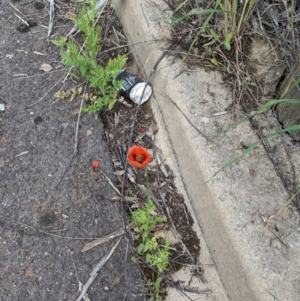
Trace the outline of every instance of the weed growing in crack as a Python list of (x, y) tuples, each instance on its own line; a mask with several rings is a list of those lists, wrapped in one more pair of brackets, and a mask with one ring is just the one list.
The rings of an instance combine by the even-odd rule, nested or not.
[[(151, 251), (146, 254), (146, 262), (152, 266), (157, 268), (159, 272), (163, 272), (167, 267), (169, 264), (169, 250), (170, 242), (168, 239), (164, 239), (164, 233), (160, 232), (158, 233), (152, 237), (149, 243), (149, 251)], [(160, 247), (159, 242), (161, 240), (163, 240), (163, 243)]]
[[(192, 16), (204, 16), (202, 24), (198, 30), (189, 47), (188, 53), (190, 53), (198, 39), (203, 35), (210, 38), (215, 43), (217, 47), (223, 46), (229, 52), (232, 48), (232, 42), (234, 38), (238, 38), (242, 29), (243, 24), (250, 16), (258, 0), (248, 0), (240, 4), (239, 4), (238, 0), (217, 0), (212, 8), (204, 9), (199, 9), (199, 2), (195, 2), (195, 7), (187, 13), (183, 13), (178, 17), (172, 17), (175, 15), (182, 12), (190, 4), (185, 1), (178, 5), (175, 10), (174, 10), (170, 19), (172, 19), (171, 23), (172, 27), (180, 22), (190, 22)], [(221, 15), (222, 23), (221, 29), (216, 31), (216, 27), (211, 26), (217, 14)], [(210, 41), (209, 45), (212, 45)], [(204, 47), (208, 45), (204, 45)]]
[(160, 287), (163, 279), (163, 277), (158, 277), (155, 282), (147, 282), (147, 283), (144, 290), (145, 290), (145, 293), (149, 295), (152, 295), (149, 300), (150, 301), (161, 301), (163, 300), (162, 295), (165, 294), (166, 290)]
[(106, 107), (106, 108), (111, 109), (114, 105), (118, 89), (121, 86), (122, 82), (115, 79), (118, 74), (126, 63), (127, 57), (119, 55), (116, 59), (110, 59), (104, 67), (99, 65), (97, 62), (97, 56), (100, 51), (100, 35), (101, 29), (99, 25), (96, 25), (95, 19), (99, 13), (96, 7), (96, 0), (89, 0), (88, 5), (84, 4), (79, 10), (78, 16), (71, 18), (77, 27), (82, 32), (84, 39), (84, 43), (81, 48), (76, 43), (69, 39), (62, 37), (57, 40), (53, 40), (52, 43), (61, 48), (60, 55), (64, 64), (69, 67), (76, 67), (77, 72), (71, 74), (77, 79), (86, 79), (89, 83), (89, 87), (95, 90), (94, 95), (98, 96), (87, 106), (83, 108), (83, 112), (95, 113)]
[[(197, 10), (199, 9), (191, 10), (189, 13), (181, 15), (180, 17), (173, 18), (171, 25), (173, 26), (182, 21), (189, 20), (191, 16), (196, 16), (194, 15), (203, 16), (208, 15), (202, 25), (197, 31), (196, 34), (191, 43), (188, 50), (188, 53), (190, 53), (198, 39), (201, 35), (205, 33), (209, 23), (215, 14), (220, 13), (228, 13), (218, 8), (221, 2), (221, 0), (217, 0), (215, 4), (213, 9), (207, 9)], [(185, 1), (177, 7), (173, 13), (173, 14), (181, 10), (185, 3)], [(188, 54), (187, 54), (184, 59), (185, 60)]]
[[(134, 236), (135, 240), (140, 241), (137, 252), (149, 266), (157, 270), (157, 279), (153, 282), (148, 282), (144, 289), (146, 294), (150, 296), (150, 300), (162, 300), (162, 295), (166, 291), (161, 287), (163, 278), (160, 275), (165, 271), (169, 265), (169, 253), (170, 241), (166, 239), (163, 232), (159, 232), (153, 235), (152, 236), (151, 230), (156, 226), (167, 221), (165, 217), (157, 215), (155, 206), (152, 200), (150, 198), (147, 205), (143, 208), (140, 208), (133, 212), (132, 219), (137, 225)], [(132, 261), (137, 264), (138, 260), (133, 256)]]

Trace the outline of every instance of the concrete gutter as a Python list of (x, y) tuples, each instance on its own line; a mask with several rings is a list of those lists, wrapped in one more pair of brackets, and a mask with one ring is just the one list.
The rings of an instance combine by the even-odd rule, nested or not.
[[(196, 227), (201, 240), (201, 263), (214, 263), (214, 268), (207, 268), (205, 272), (207, 283), (203, 286), (214, 291), (206, 300), (263, 301), (275, 300), (267, 291), (271, 292), (281, 301), (300, 301), (300, 238), (299, 217), (297, 212), (286, 211), (273, 220), (269, 228), (265, 227), (263, 216), (267, 217), (276, 212), (288, 199), (288, 194), (262, 146), (223, 172), (206, 184), (205, 183), (220, 167), (243, 152), (243, 145), (249, 145), (258, 139), (247, 122), (210, 143), (205, 137), (213, 137), (216, 133), (234, 122), (232, 113), (218, 115), (217, 113), (227, 111), (232, 102), (231, 91), (223, 84), (219, 73), (200, 69), (189, 70), (182, 62), (167, 55), (159, 63), (156, 70), (150, 79), (154, 89), (151, 103), (159, 129), (156, 143), (162, 150), (167, 162), (176, 174), (178, 187), (184, 195), (197, 223)], [(149, 77), (154, 66), (160, 59), (166, 44), (158, 41), (170, 33), (166, 23), (168, 8), (162, 0), (147, 1), (141, 0), (114, 0), (113, 4), (120, 18), (138, 64), (143, 71), (143, 78)], [(168, 300), (181, 300), (170, 292)]]

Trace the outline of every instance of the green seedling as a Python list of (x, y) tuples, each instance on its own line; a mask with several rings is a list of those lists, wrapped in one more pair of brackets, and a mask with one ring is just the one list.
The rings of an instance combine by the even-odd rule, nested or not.
[(230, 51), (231, 49), (231, 45), (230, 43), (232, 39), (233, 35), (232, 33), (228, 33), (226, 37), (225, 38), (224, 42), (221, 41), (217, 33), (212, 29), (210, 29), (210, 33), (211, 35), (220, 46), (224, 45), (227, 50)]
[(246, 78), (245, 77), (244, 82), (243, 84), (245, 89), (247, 89), (251, 82), (252, 81), (248, 78)]
[(163, 279), (162, 277), (158, 277), (155, 282), (148, 282), (145, 287), (144, 290), (147, 295), (151, 295), (151, 298), (150, 296), (149, 301), (161, 301), (163, 300), (162, 295), (165, 294), (166, 290), (162, 288), (161, 287), (161, 283)]
[(222, 44), (222, 43), (217, 33), (212, 29), (210, 29), (210, 33), (213, 38), (220, 44)]
[(227, 34), (225, 38), (224, 44), (225, 48), (229, 51), (231, 50), (231, 41), (233, 37), (233, 33), (231, 32)]
[(210, 61), (214, 67), (221, 71), (225, 71), (226, 69), (226, 62), (219, 62), (221, 61), (217, 59), (217, 52), (210, 46), (205, 45), (202, 47), (204, 47), (207, 53), (211, 55), (212, 59), (211, 57)]
[(78, 16), (72, 18), (72, 19), (77, 27), (82, 33), (84, 38), (84, 43), (80, 49), (73, 41), (65, 39), (64, 37), (52, 41), (52, 43), (61, 48), (60, 55), (64, 64), (69, 67), (76, 67), (77, 72), (71, 74), (76, 80), (84, 79), (89, 82), (89, 87), (95, 89), (94, 95), (98, 98), (88, 106), (83, 108), (83, 112), (94, 113), (99, 111), (103, 108), (111, 109), (114, 105), (118, 89), (121, 86), (122, 82), (114, 80), (126, 63), (126, 56), (119, 56), (114, 59), (110, 59), (104, 67), (99, 65), (97, 62), (97, 56), (100, 51), (100, 26), (96, 25), (95, 18), (99, 12), (96, 9), (96, 0), (89, 0), (88, 5), (84, 4), (79, 10)]
[(150, 232), (157, 224), (161, 223), (166, 222), (166, 218), (161, 216), (157, 215), (156, 211), (155, 213), (156, 208), (152, 200), (150, 199), (149, 198), (148, 204), (142, 209), (137, 209), (137, 210), (133, 212), (132, 217), (133, 221), (137, 223), (138, 231), (139, 233), (135, 236), (135, 240), (141, 238), (141, 242), (138, 248), (138, 252), (139, 254), (147, 252), (149, 250), (151, 238), (150, 240)]
[(157, 239), (159, 239), (157, 237), (153, 237), (150, 242), (149, 251), (146, 255), (146, 262), (157, 269), (160, 273), (164, 271), (166, 269), (169, 264), (169, 251), (170, 241), (167, 239), (165, 240), (163, 245), (159, 246)]

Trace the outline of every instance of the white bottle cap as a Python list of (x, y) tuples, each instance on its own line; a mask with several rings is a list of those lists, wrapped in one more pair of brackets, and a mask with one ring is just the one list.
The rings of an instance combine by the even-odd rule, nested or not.
[[(141, 103), (142, 104), (147, 101), (150, 97), (152, 93), (152, 89), (150, 85), (144, 82), (142, 82), (137, 84), (132, 88), (132, 89), (130, 93), (130, 99), (136, 103), (137, 104)], [(142, 95), (142, 100), (141, 98)], [(146, 89), (145, 87), (146, 85)]]

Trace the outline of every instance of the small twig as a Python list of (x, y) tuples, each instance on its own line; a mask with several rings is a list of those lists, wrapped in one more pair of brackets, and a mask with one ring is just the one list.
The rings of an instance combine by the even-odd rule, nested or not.
[(205, 290), (200, 290), (196, 288), (192, 288), (188, 286), (183, 286), (183, 289), (187, 292), (189, 292), (195, 294), (203, 294), (207, 295), (212, 293), (212, 290), (209, 289)]
[(69, 252), (73, 265), (76, 276), (78, 283), (80, 282), (79, 279), (75, 264), (74, 260), (73, 259), (72, 253), (69, 249)]
[[(22, 77), (19, 79), (23, 79), (25, 76), (25, 78), (30, 77), (26, 74), (24, 73), (21, 73), (12, 75), (14, 77)], [(46, 74), (48, 73), (43, 73)]]
[(105, 176), (109, 183), (116, 192), (120, 195), (121, 195), (120, 191), (116, 188), (108, 177), (102, 172), (103, 175)]
[(269, 229), (273, 234), (282, 244), (288, 248), (289, 248), (289, 246), (286, 242), (285, 244), (284, 240), (280, 237), (281, 236), (277, 234), (273, 229), (269, 228)]
[(9, 1), (9, 4), (12, 8), (20, 13), (25, 17), (27, 18), (25, 14), (24, 14), (16, 7), (11, 3)]
[(29, 24), (19, 16), (15, 13), (14, 14), (15, 16), (20, 19), (23, 23), (29, 27)]
[(49, 38), (49, 37), (51, 33), (53, 28), (54, 18), (54, 0), (48, 0), (49, 4), (49, 24), (47, 37)]
[(169, 7), (173, 12), (176, 8), (168, 1), (167, 0), (163, 0)]
[(163, 163), (163, 159), (162, 161), (161, 156), (159, 153), (156, 153), (156, 157), (158, 162), (158, 164), (161, 170), (165, 177), (166, 179), (167, 177), (168, 179), (169, 175)]
[(90, 274), (90, 277), (86, 283), (83, 287), (80, 295), (76, 300), (76, 301), (80, 301), (84, 296), (91, 285), (97, 276), (100, 270), (108, 260), (114, 252), (115, 250), (118, 246), (122, 238), (121, 236), (114, 246), (108, 254), (98, 263)]
[(300, 193), (300, 188), (298, 188), (298, 189), (295, 193), (281, 208), (275, 213), (270, 216), (269, 217), (266, 222), (266, 227), (268, 228), (269, 225), (271, 220), (278, 216), (285, 208), (287, 208), (288, 204), (289, 206), (290, 204), (295, 197)]
[(47, 54), (36, 51), (33, 51), (34, 54), (42, 56), (46, 56)]
[(113, 25), (112, 27), (117, 41), (116, 46), (120, 46), (120, 41), (117, 33), (115, 28), (114, 27)]
[[(122, 228), (107, 235), (106, 235), (101, 238), (95, 240), (87, 244), (82, 248), (81, 252), (85, 252), (91, 249), (108, 241), (112, 239), (120, 236), (124, 234), (125, 232), (123, 226)], [(131, 229), (135, 227), (136, 225), (137, 224), (133, 222), (126, 226), (128, 228), (126, 229)]]
[(35, 75), (28, 76), (28, 75), (23, 73), (15, 74), (14, 73), (13, 77), (18, 77), (13, 80), (18, 80), (26, 78), (26, 79), (30, 78), (39, 77), (45, 75), (49, 76), (49, 74), (57, 72), (62, 72), (66, 70), (61, 69), (63, 70), (55, 70), (48, 72), (43, 73)]
[(87, 80), (86, 84), (85, 84), (83, 93), (82, 97), (79, 111), (78, 116), (76, 128), (75, 135), (75, 141), (74, 152), (74, 156), (78, 155), (77, 154), (78, 142), (78, 133), (79, 123), (81, 115), (82, 107), (83, 107), (83, 103), (85, 98), (87, 86), (88, 86), (89, 80)]
[(195, 262), (195, 260), (186, 246), (183, 242), (180, 235), (179, 234), (176, 228), (170, 213), (169, 208), (166, 203), (165, 197), (164, 197), (163, 193), (159, 190), (161, 198), (165, 206), (167, 212), (168, 218), (169, 222), (170, 220), (171, 227), (173, 231), (173, 233), (180, 242), (181, 244), (184, 248), (192, 261)]
[[(107, 25), (105, 26), (105, 30), (103, 38), (101, 44), (100, 49), (102, 49), (107, 38), (108, 32), (109, 32), (112, 25), (112, 21), (115, 13), (113, 12), (108, 21), (107, 20)], [(102, 27), (103, 29), (103, 26)]]
[(210, 267), (214, 267), (214, 264), (189, 264), (181, 262), (176, 261), (174, 260), (170, 260), (170, 262), (176, 264), (189, 267), (196, 268)]
[(15, 158), (19, 157), (28, 153), (28, 151), (23, 151), (25, 152), (22, 152), (15, 156)]
[[(134, 43), (131, 44), (131, 43), (126, 44), (115, 47), (110, 48), (106, 50), (101, 51), (98, 55), (99, 58), (105, 53), (115, 50), (120, 48), (131, 47), (132, 51), (128, 51), (126, 54), (128, 55), (136, 50), (141, 48), (146, 47), (156, 42), (155, 40), (151, 40), (147, 41)], [(142, 45), (138, 47), (133, 47), (136, 45), (140, 45), (138, 44), (142, 44)]]

